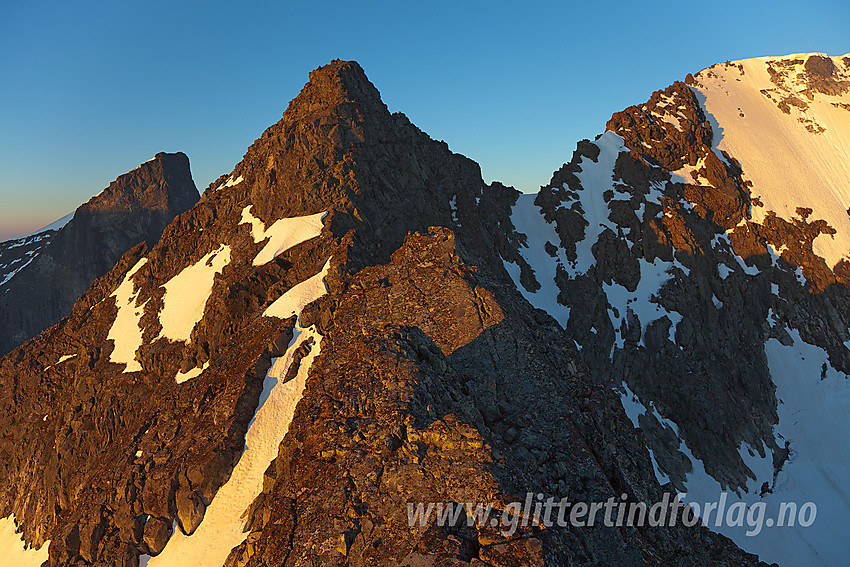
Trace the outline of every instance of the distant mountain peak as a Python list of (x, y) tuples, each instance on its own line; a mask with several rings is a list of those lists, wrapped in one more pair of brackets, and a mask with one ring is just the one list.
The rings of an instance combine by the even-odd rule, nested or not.
[(28, 237), (0, 243), (0, 315), (6, 324), (0, 330), (0, 354), (4, 354), (56, 322), (70, 312), (74, 303), (95, 279), (107, 273), (127, 250), (143, 241), (149, 247), (157, 242), (165, 228), (175, 216), (188, 210), (198, 201), (199, 195), (191, 175), (188, 158), (184, 153), (162, 153), (115, 179), (109, 186), (68, 215)]
[(171, 153), (159, 152), (154, 157), (128, 172), (121, 175), (106, 188), (81, 206), (79, 210), (86, 213), (95, 213), (128, 211), (141, 209), (160, 210), (171, 208), (178, 210), (188, 210), (197, 201), (198, 195), (190, 174), (188, 157), (183, 152)]

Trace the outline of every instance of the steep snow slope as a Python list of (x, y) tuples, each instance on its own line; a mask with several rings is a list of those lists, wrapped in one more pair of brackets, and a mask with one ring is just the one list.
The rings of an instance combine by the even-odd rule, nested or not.
[[(762, 560), (788, 566), (803, 565), (838, 566), (846, 561), (847, 547), (843, 534), (850, 517), (850, 498), (845, 487), (850, 486), (850, 451), (847, 444), (847, 433), (850, 429), (850, 386), (847, 375), (832, 368), (825, 351), (803, 341), (796, 330), (791, 330), (792, 344), (786, 346), (771, 338), (765, 346), (779, 404), (779, 422), (775, 429), (776, 439), (788, 442), (791, 452), (788, 461), (776, 475), (771, 455), (760, 457), (755, 449), (742, 446), (742, 452), (757, 478), (748, 485), (748, 491), (739, 495), (727, 492), (728, 506), (738, 502), (765, 504), (767, 525), (760, 533), (747, 535), (750, 526), (737, 527), (725, 525), (713, 528), (729, 537), (744, 549), (759, 555)], [(704, 504), (719, 499), (721, 486), (706, 473), (700, 461), (689, 455), (696, 468), (687, 481), (688, 501)], [(777, 527), (771, 525), (778, 517), (782, 502), (794, 503), (798, 510), (797, 525)], [(799, 511), (808, 501), (818, 506), (814, 523), (808, 527), (799, 525)], [(772, 491), (760, 496), (760, 487), (766, 482)]]
[(41, 234), (48, 231), (57, 231), (61, 229), (71, 221), (74, 217), (75, 211), (72, 211), (59, 219), (36, 231), (29, 235), (30, 236)]
[[(770, 453), (760, 458), (757, 448), (741, 447), (748, 465), (757, 476), (743, 493), (724, 492), (720, 484), (706, 472), (702, 462), (682, 443), (682, 449), (695, 467), (687, 480), (685, 501), (700, 506), (702, 517), (713, 529), (729, 537), (745, 550), (758, 554), (761, 560), (782, 565), (819, 565), (830, 566), (843, 564), (847, 551), (843, 536), (843, 528), (850, 519), (850, 498), (844, 488), (850, 484), (850, 453), (847, 449), (846, 439), (850, 424), (850, 387), (847, 375), (832, 368), (824, 351), (803, 341), (797, 331), (790, 331), (791, 343), (786, 346), (771, 338), (765, 347), (773, 379), (776, 384), (780, 419), (775, 431), (778, 438), (788, 442), (792, 451), (788, 461), (776, 475)], [(725, 519), (736, 504), (765, 506), (762, 523), (756, 523), (758, 511), (753, 513), (754, 524), (744, 520), (739, 527), (717, 519), (717, 510), (706, 513), (705, 503), (725, 501)], [(678, 434), (678, 428), (674, 422), (662, 418), (654, 407), (646, 408), (626, 386), (621, 400), (635, 427), (640, 427), (639, 416), (651, 415)], [(817, 506), (813, 516), (800, 512), (807, 502)], [(794, 512), (781, 512), (783, 503), (794, 503)], [(766, 483), (771, 491), (761, 494), (762, 483)], [(781, 516), (786, 525), (779, 528), (776, 523)], [(801, 516), (805, 524), (811, 517), (812, 525), (800, 525)], [(659, 473), (659, 483), (669, 480)]]
[[(227, 483), (221, 487), (206, 511), (203, 522), (190, 537), (175, 529), (165, 550), (155, 557), (141, 555), (139, 565), (173, 567), (188, 565), (222, 565), (232, 550), (246, 539), (248, 534), (244, 531), (246, 510), (263, 489), (263, 474), (278, 453), (278, 448), (289, 427), (297, 404), (301, 397), (312, 362), (319, 353), (322, 336), (313, 326), (306, 328), (301, 326), (300, 313), (304, 306), (325, 294), (327, 290), (324, 281), (330, 265), (329, 259), (321, 272), (292, 288), (282, 296), (265, 312), (264, 316), (284, 318), (294, 315), (298, 316), (291, 340), (284, 355), (275, 359), (265, 379), (258, 407), (245, 436), (245, 448)], [(293, 363), (299, 366), (295, 378), (287, 382), (283, 381)], [(306, 345), (312, 345), (307, 355), (298, 361), (296, 355)]]
[(813, 219), (824, 219), (837, 233), (833, 235), (822, 234), (814, 242), (814, 251), (826, 260), (830, 268), (850, 254), (850, 129), (850, 56), (828, 58), (819, 54), (799, 54), (783, 57), (765, 57), (712, 66), (696, 74), (694, 87), (700, 95), (707, 117), (712, 124), (716, 147), (740, 161), (746, 179), (752, 181), (752, 195), (761, 201), (765, 207), (753, 207), (753, 219), (760, 223), (769, 210), (788, 221), (798, 216), (797, 207), (811, 208)]

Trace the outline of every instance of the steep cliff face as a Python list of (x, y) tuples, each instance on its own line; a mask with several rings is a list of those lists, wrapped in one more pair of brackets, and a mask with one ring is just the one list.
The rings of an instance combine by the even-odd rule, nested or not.
[[(501, 258), (524, 262), (522, 243), (531, 239), (516, 231), (510, 212), (522, 198), (514, 189), (484, 183), (477, 165), (421, 132), (402, 115), (389, 112), (357, 63), (336, 61), (315, 71), (281, 118), (254, 143), (234, 171), (214, 182), (192, 210), (176, 218), (148, 252), (142, 244), (132, 249), (76, 303), (70, 316), (0, 361), (0, 517), (15, 517), (30, 545), (49, 547), (48, 565), (371, 565), (757, 565), (757, 559), (705, 528), (537, 528), (529, 524), (508, 537), (487, 522), (441, 527), (433, 521), (410, 528), (407, 503), (492, 502), (500, 510), (530, 493), (593, 503), (624, 494), (632, 502), (662, 499), (642, 434), (632, 426), (615, 390), (600, 385), (554, 317), (524, 301)], [(525, 267), (526, 284), (537, 277)]]
[(718, 64), (652, 95), (649, 101), (615, 114), (597, 140), (581, 142), (574, 156), (536, 196), (520, 196), (510, 215), (522, 245), (502, 259), (521, 292), (534, 305), (549, 312), (579, 346), (595, 384), (620, 390), (624, 407), (647, 441), (659, 481), (689, 492), (694, 502), (715, 501), (721, 490), (733, 490), (730, 501), (765, 502), (774, 518), (780, 502), (816, 501), (823, 521), (808, 529), (775, 530), (747, 538), (745, 529), (721, 528), (741, 546), (767, 560), (797, 564), (837, 565), (848, 551), (832, 527), (850, 519), (850, 510), (834, 486), (844, 486), (850, 457), (844, 438), (847, 410), (847, 377), (850, 372), (848, 282), (843, 258), (850, 250), (846, 235), (850, 133), (848, 59), (813, 54)]
[(0, 354), (5, 354), (68, 314), (75, 303), (95, 279), (108, 272), (125, 252), (140, 242), (153, 245), (174, 217), (188, 210), (197, 202), (199, 195), (190, 174), (188, 157), (181, 153), (174, 154), (158, 153), (156, 157), (118, 178), (99, 194), (80, 206), (64, 224), (56, 223), (44, 231), (26, 238), (0, 243), (0, 260), (5, 272), (0, 278), (0, 311), (4, 324), (0, 330)]

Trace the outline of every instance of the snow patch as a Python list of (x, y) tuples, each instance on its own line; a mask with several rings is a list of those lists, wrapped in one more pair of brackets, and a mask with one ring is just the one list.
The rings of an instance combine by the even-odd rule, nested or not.
[(686, 163), (681, 169), (675, 171), (671, 171), (671, 181), (684, 184), (695, 185), (703, 187), (714, 187), (699, 171), (705, 167), (705, 157), (700, 157), (694, 167)]
[(617, 335), (615, 346), (623, 349), (624, 343), (621, 327), (627, 316), (627, 311), (632, 311), (638, 319), (641, 325), (641, 339), (640, 344), (644, 344), (644, 333), (649, 324), (665, 316), (672, 322), (669, 332), (671, 341), (675, 344), (675, 330), (682, 317), (679, 313), (668, 311), (659, 304), (656, 295), (660, 290), (673, 276), (670, 272), (677, 262), (666, 262), (656, 257), (652, 264), (640, 257), (640, 280), (635, 291), (630, 293), (625, 287), (615, 283), (609, 284), (602, 284), (610, 306), (609, 311), (609, 317)]
[(239, 175), (239, 177), (235, 179), (233, 179), (232, 175), (231, 175), (223, 186), (224, 188), (229, 187), (237, 185), (243, 181), (244, 180), (242, 175)]
[(778, 250), (772, 243), (767, 243), (767, 248), (772, 260), (772, 265), (776, 266), (778, 261), (781, 257), (784, 252), (788, 250), (788, 246), (783, 244)]
[[(729, 236), (735, 229), (746, 225), (747, 221), (743, 219), (739, 224), (723, 233), (715, 235), (711, 242), (712, 249), (726, 251), (733, 257), (744, 272), (748, 275), (754, 276), (760, 274), (759, 269), (755, 266), (748, 266), (740, 256), (735, 253)], [(725, 279), (733, 271), (723, 264), (718, 264), (718, 274), (723, 279)]]
[(262, 221), (251, 214), (252, 204), (243, 209), (240, 224), (251, 224), (251, 233), (255, 243), (259, 243), (267, 239), (269, 240), (262, 250), (258, 253), (253, 262), (254, 266), (264, 265), (296, 245), (320, 235), (323, 227), (323, 220), (327, 213), (323, 212), (312, 215), (280, 219), (275, 222), (267, 229)]
[(178, 372), (175, 378), (176, 384), (181, 384), (200, 375), (209, 368), (209, 360), (200, 367), (196, 367), (186, 372)]
[[(520, 282), (521, 269), (517, 264), (505, 261), (504, 266), (522, 294), (533, 306), (546, 311), (556, 319), (562, 328), (566, 328), (571, 308), (558, 302), (560, 290), (554, 280), (559, 269), (572, 279), (589, 271), (596, 261), (592, 248), (606, 228), (618, 233), (618, 228), (609, 218), (610, 210), (604, 194), (623, 190), (615, 186), (613, 174), (616, 161), (620, 153), (626, 149), (622, 138), (608, 130), (594, 142), (601, 152), (595, 162), (584, 155), (579, 163), (581, 170), (575, 174), (582, 183), (577, 198), (584, 219), (588, 222), (583, 239), (576, 243), (576, 257), (573, 262), (568, 259), (555, 229), (555, 224), (546, 222), (541, 209), (534, 204), (535, 195), (520, 195), (511, 210), (511, 221), (518, 232), (526, 236), (526, 243), (517, 250), (531, 268), (540, 287), (536, 292), (529, 292)], [(638, 315), (644, 327), (652, 321), (666, 315), (672, 320), (671, 341), (681, 315), (665, 310), (650, 299), (671, 276), (668, 272), (674, 265), (688, 275), (690, 271), (677, 260), (665, 263), (657, 260), (652, 265), (641, 258), (641, 282), (634, 295), (618, 284), (603, 284), (612, 306), (617, 309), (617, 314), (612, 314), (612, 321), (617, 331), (629, 307)], [(645, 198), (650, 202), (661, 203), (663, 186), (654, 182)], [(566, 201), (561, 206), (573, 207), (577, 203)], [(555, 254), (551, 256), (546, 250), (548, 244)], [(618, 346), (623, 347), (623, 340), (621, 336), (617, 341)], [(643, 217), (643, 205), (637, 216)]]
[(39, 549), (28, 548), (21, 534), (17, 532), (17, 523), (13, 514), (5, 518), (0, 519), (0, 559), (4, 565), (19, 567), (40, 567), (48, 558), (49, 541), (44, 543)]
[(142, 342), (143, 330), (139, 327), (145, 304), (137, 305), (138, 292), (134, 292), (133, 276), (147, 263), (147, 258), (142, 258), (127, 273), (118, 288), (111, 295), (115, 300), (118, 312), (106, 339), (114, 341), (114, 348), (110, 355), (110, 362), (126, 365), (124, 372), (142, 371), (142, 367), (136, 359), (135, 355)]
[[(609, 219), (609, 208), (604, 196), (605, 192), (615, 190), (613, 176), (614, 165), (619, 154), (626, 149), (622, 138), (611, 131), (607, 131), (593, 143), (601, 150), (596, 162), (583, 155), (579, 163), (581, 170), (577, 174), (582, 187), (578, 194), (578, 203), (588, 224), (582, 240), (576, 243), (576, 258), (571, 262), (562, 247), (554, 223), (547, 223), (541, 211), (534, 203), (535, 196), (528, 194), (520, 195), (511, 212), (511, 221), (518, 231), (526, 236), (526, 243), (518, 251), (532, 269), (541, 288), (535, 292), (529, 292), (520, 284), (520, 269), (518, 265), (504, 261), (504, 266), (522, 294), (533, 306), (546, 311), (565, 329), (569, 318), (571, 308), (558, 302), (559, 290), (554, 279), (558, 269), (562, 269), (572, 279), (587, 272), (596, 263), (592, 248), (606, 227), (616, 231), (616, 227)], [(556, 249), (554, 258), (546, 252), (547, 242)], [(562, 206), (573, 206), (575, 202), (564, 202)]]
[(736, 254), (737, 253), (732, 252), (733, 257), (735, 258), (737, 262), (744, 272), (744, 273), (748, 275), (755, 276), (761, 273), (756, 265), (750, 266), (747, 265), (743, 258)]
[(207, 254), (194, 264), (185, 268), (162, 286), (166, 290), (163, 300), (164, 305), (159, 315), (162, 330), (157, 338), (164, 337), (174, 341), (190, 341), (192, 331), (203, 316), (206, 304), (212, 291), (216, 274), (220, 274), (231, 258), (231, 250), (229, 246), (224, 245)]
[(274, 317), (285, 319), (300, 313), (304, 306), (325, 294), (327, 290), (324, 280), (329, 270), (331, 261), (329, 258), (321, 271), (308, 279), (295, 285), (282, 296), (275, 301), (264, 311), (263, 316)]
[(676, 130), (682, 131), (681, 123), (678, 116), (669, 111), (667, 111), (662, 114), (655, 112), (651, 115), (660, 119), (664, 122), (672, 125)]

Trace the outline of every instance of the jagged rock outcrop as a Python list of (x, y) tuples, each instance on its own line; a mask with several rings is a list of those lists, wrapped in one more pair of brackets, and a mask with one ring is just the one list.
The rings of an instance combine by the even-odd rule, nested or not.
[(78, 208), (69, 222), (57, 230), (50, 230), (25, 238), (0, 244), (0, 261), (8, 270), (0, 285), (0, 313), (3, 323), (0, 333), (0, 354), (5, 354), (66, 316), (75, 303), (95, 279), (110, 271), (125, 252), (142, 241), (151, 247), (174, 217), (190, 209), (200, 197), (191, 176), (188, 158), (182, 153), (171, 154), (159, 153), (151, 160), (119, 177), (100, 193)]
[(257, 140), (231, 174), (213, 183), (193, 210), (176, 218), (150, 250), (138, 245), (81, 297), (69, 317), (0, 360), (0, 515), (14, 514), (30, 544), (50, 543), (48, 565), (138, 565), (138, 559), (234, 565), (370, 565), (374, 564), (529, 565), (758, 565), (758, 560), (705, 528), (539, 529), (528, 525), (507, 538), (487, 524), (452, 528), (408, 526), (407, 503), (482, 501), (504, 506), (532, 492), (578, 501), (601, 501), (624, 493), (630, 501), (656, 501), (661, 495), (647, 450), (612, 389), (599, 386), (554, 318), (524, 301), (503, 265), (502, 256), (518, 257), (517, 244), (523, 241), (508, 215), (520, 194), (499, 184), (485, 185), (477, 165), (421, 132), (401, 114), (390, 114), (357, 63), (336, 61), (315, 71), (279, 121)]
[[(835, 502), (833, 489), (843, 467), (822, 464), (847, 460), (842, 441), (820, 448), (822, 431), (843, 428), (830, 416), (844, 414), (841, 398), (850, 369), (850, 293), (846, 277), (847, 229), (841, 201), (847, 188), (845, 147), (850, 139), (850, 122), (835, 97), (847, 92), (848, 60), (816, 54), (718, 64), (652, 95), (648, 101), (615, 114), (600, 137), (579, 143), (574, 155), (535, 196), (522, 196), (512, 210), (514, 249), (501, 254), (522, 295), (560, 321), (569, 339), (577, 342), (594, 383), (619, 390), (625, 407), (651, 450), (659, 481), (709, 498), (726, 489), (742, 501), (768, 503), (814, 496), (826, 514), (847, 517), (846, 506)], [(771, 557), (827, 565), (847, 550), (829, 544), (828, 528), (820, 527), (824, 536), (800, 533), (749, 540)], [(748, 540), (740, 530), (738, 544)]]

